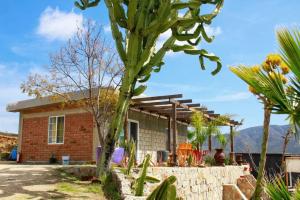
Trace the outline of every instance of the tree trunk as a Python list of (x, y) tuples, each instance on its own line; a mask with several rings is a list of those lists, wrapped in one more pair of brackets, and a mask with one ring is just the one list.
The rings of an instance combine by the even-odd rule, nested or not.
[(128, 110), (130, 102), (133, 92), (135, 84), (136, 81), (129, 81), (128, 75), (127, 77), (126, 74), (123, 78), (121, 87), (115, 113), (112, 119), (107, 136), (105, 138), (104, 147), (102, 150), (99, 174), (100, 178), (101, 177), (109, 172), (111, 158), (115, 148), (115, 144), (123, 127), (124, 122), (126, 113)]
[(233, 128), (234, 127), (230, 126), (230, 152), (233, 153), (234, 151), (234, 134), (233, 136), (234, 132), (233, 134)]
[[(104, 137), (103, 139), (104, 135), (103, 132), (101, 130), (101, 126), (100, 124), (96, 122), (96, 124), (98, 136), (99, 143), (102, 148), (103, 148), (104, 144)], [(99, 177), (100, 167), (101, 160), (101, 156), (99, 156), (97, 161), (96, 172), (96, 177)], [(97, 155), (97, 150), (96, 153)]]
[(270, 119), (271, 115), (271, 111), (268, 107), (267, 103), (265, 103), (264, 108), (264, 115), (263, 134), (263, 138), (261, 146), (261, 152), (260, 156), (259, 169), (256, 184), (255, 190), (253, 195), (251, 199), (258, 200), (262, 199), (261, 198), (262, 193), (263, 189), (263, 184), (265, 168), (266, 156), (268, 143), (269, 131)]

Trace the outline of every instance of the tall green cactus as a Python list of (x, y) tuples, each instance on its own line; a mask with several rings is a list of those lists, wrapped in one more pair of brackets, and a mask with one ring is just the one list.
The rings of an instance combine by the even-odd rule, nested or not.
[(130, 151), (129, 154), (129, 159), (127, 167), (125, 174), (128, 175), (130, 175), (132, 167), (134, 166), (136, 158), (136, 155), (135, 142), (132, 140), (131, 139), (128, 145), (128, 150)]
[(160, 199), (169, 200), (176, 200), (176, 198), (177, 194), (175, 185), (172, 184), (176, 181), (176, 177), (175, 176), (171, 176), (166, 179), (156, 188), (154, 190), (147, 198), (147, 200), (162, 200)]
[(147, 169), (150, 164), (150, 160), (151, 156), (148, 154), (147, 154), (143, 162), (142, 170), (140, 176), (136, 181), (135, 196), (142, 196), (143, 194), (144, 187), (145, 181), (147, 174)]
[[(142, 84), (148, 80), (153, 72), (159, 72), (163, 64), (163, 58), (168, 51), (179, 52), (181, 51), (187, 54), (194, 55), (198, 55), (202, 70), (205, 69), (204, 58), (217, 63), (217, 67), (211, 74), (216, 74), (221, 68), (221, 64), (219, 58), (213, 54), (208, 53), (205, 49), (197, 49), (202, 37), (206, 42), (210, 42), (214, 39), (207, 36), (204, 26), (211, 24), (212, 20), (217, 16), (223, 4), (223, 0), (191, 0), (187, 1), (175, 0), (104, 0), (108, 10), (112, 33), (120, 57), (124, 64), (125, 69), (121, 84), (119, 97), (115, 114), (110, 125), (110, 129), (105, 140), (104, 154), (102, 157), (102, 172), (109, 170), (109, 163), (115, 146), (115, 142), (119, 136), (124, 120), (127, 111), (132, 97), (142, 94), (145, 90), (146, 86)], [(75, 6), (83, 10), (87, 8), (97, 6), (100, 0), (81, 0), (75, 2)], [(172, 32), (171, 36), (163, 42), (162, 47), (156, 48), (157, 41), (160, 35), (169, 30)], [(208, 14), (201, 14), (200, 9), (202, 5), (211, 5), (215, 7), (212, 13)], [(183, 45), (175, 44), (176, 41), (184, 42)]]

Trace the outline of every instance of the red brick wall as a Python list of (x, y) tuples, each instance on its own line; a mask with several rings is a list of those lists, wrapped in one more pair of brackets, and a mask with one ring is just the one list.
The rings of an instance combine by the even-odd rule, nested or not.
[(81, 113), (79, 114), (69, 114), (65, 115), (65, 123), (64, 140), (64, 144), (48, 144), (48, 117), (24, 118), (23, 121), (22, 134), (21, 157), (21, 161), (48, 161), (53, 152), (58, 160), (61, 160), (61, 155), (69, 155), (71, 161), (92, 161), (93, 135), (93, 119), (91, 114), (87, 113)]

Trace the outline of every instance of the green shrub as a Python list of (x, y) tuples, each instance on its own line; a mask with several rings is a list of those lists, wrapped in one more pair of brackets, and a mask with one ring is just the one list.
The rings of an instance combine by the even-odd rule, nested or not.
[(10, 153), (2, 152), (4, 153), (0, 153), (0, 160), (8, 160), (10, 155)]
[(216, 164), (215, 160), (213, 156), (208, 155), (204, 157), (205, 164), (211, 166), (215, 165)]
[(109, 173), (105, 180), (105, 181), (102, 187), (104, 193), (107, 199), (112, 200), (121, 200), (121, 198), (120, 194), (118, 190), (118, 186), (116, 184), (113, 180), (112, 178), (112, 174), (110, 173)]

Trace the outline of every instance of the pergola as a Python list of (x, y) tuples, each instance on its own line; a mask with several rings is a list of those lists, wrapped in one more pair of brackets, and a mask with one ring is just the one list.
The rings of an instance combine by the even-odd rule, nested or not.
[[(191, 122), (191, 115), (195, 112), (202, 112), (207, 119), (212, 120), (216, 119), (221, 114), (217, 114), (213, 111), (207, 110), (207, 108), (198, 103), (193, 103), (191, 99), (182, 99), (183, 95), (181, 94), (174, 94), (170, 95), (156, 96), (146, 97), (142, 97), (134, 98), (131, 105), (130, 109), (133, 110), (144, 112), (155, 115), (159, 117), (162, 117), (168, 120), (168, 149), (173, 155), (173, 162), (176, 162), (176, 158), (177, 128), (177, 122), (180, 122), (188, 124)], [(230, 126), (231, 153), (233, 154), (233, 127), (241, 124), (235, 120), (230, 120), (223, 126)], [(171, 143), (171, 136), (173, 136), (173, 146)], [(127, 116), (125, 121), (127, 125)], [(127, 134), (125, 130), (125, 136)]]

